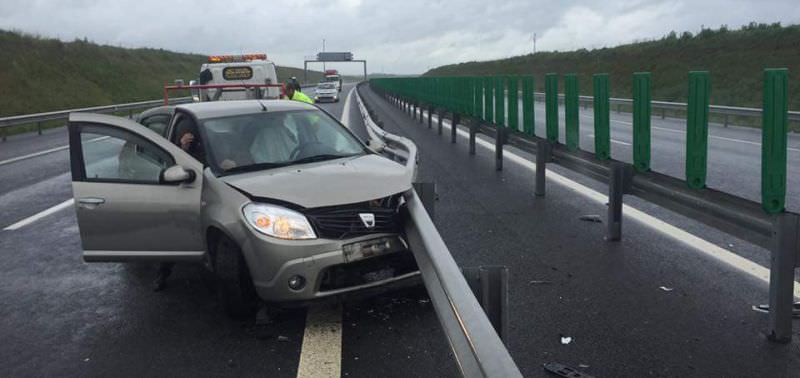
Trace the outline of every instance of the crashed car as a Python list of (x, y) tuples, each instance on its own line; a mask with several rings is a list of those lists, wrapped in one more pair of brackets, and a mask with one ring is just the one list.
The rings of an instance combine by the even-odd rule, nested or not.
[[(301, 303), (358, 292), (419, 284), (419, 270), (401, 234), (400, 210), (403, 205), (402, 193), (411, 189), (414, 171), (371, 150), (332, 116), (313, 105), (283, 100), (249, 100), (224, 102), (203, 102), (164, 108), (152, 114), (170, 114), (168, 127), (151, 129), (125, 118), (97, 114), (71, 113), (69, 121), (70, 147), (73, 191), (85, 262), (172, 261), (201, 261), (216, 275), (222, 302), (231, 315), (251, 311), (259, 298), (268, 302)], [(194, 140), (187, 145), (180, 142), (186, 132), (194, 133)]]

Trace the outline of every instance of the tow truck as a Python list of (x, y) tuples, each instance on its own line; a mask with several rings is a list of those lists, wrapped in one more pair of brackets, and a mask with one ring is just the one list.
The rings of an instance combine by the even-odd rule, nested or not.
[(323, 81), (324, 82), (333, 82), (336, 87), (336, 88), (340, 93), (342, 90), (342, 80), (337, 70), (333, 69), (331, 70), (326, 70), (324, 74), (325, 75)]
[(275, 64), (267, 58), (267, 54), (260, 53), (256, 54), (228, 55), (208, 56), (208, 62), (202, 65), (200, 70), (199, 81), (190, 81), (193, 99), (198, 102), (225, 100), (260, 99), (279, 99), (282, 93), (278, 84)]

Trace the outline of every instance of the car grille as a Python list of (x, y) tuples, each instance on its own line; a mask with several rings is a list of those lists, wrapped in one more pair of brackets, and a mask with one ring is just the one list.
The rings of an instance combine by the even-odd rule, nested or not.
[[(341, 239), (365, 235), (381, 233), (397, 233), (401, 230), (398, 215), (401, 196), (399, 194), (376, 200), (353, 204), (306, 209), (304, 213), (312, 224), (318, 237), (330, 239)], [(371, 228), (366, 227), (359, 214), (373, 214), (375, 218), (375, 226)]]

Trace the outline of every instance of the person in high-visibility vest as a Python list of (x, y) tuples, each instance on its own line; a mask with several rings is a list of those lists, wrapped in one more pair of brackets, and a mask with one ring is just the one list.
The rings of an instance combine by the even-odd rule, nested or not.
[(310, 98), (302, 92), (295, 90), (295, 86), (290, 84), (286, 86), (286, 93), (287, 99), (297, 101), (304, 102), (310, 104), (314, 104), (314, 100)]

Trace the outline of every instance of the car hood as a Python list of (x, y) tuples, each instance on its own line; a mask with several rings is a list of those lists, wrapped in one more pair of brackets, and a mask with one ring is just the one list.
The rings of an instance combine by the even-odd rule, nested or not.
[(223, 181), (250, 196), (284, 201), (308, 208), (356, 203), (384, 197), (406, 191), (412, 187), (411, 176), (404, 166), (378, 155), (370, 154), (362, 156), (298, 165), (220, 177)]

